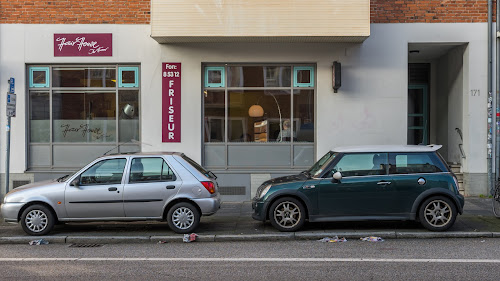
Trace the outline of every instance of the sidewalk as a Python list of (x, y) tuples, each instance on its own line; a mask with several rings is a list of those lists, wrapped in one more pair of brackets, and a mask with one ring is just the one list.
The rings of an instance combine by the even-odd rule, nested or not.
[[(343, 222), (321, 223), (307, 223), (301, 231), (288, 233), (280, 232), (273, 228), (269, 222), (264, 223), (251, 219), (252, 210), (250, 202), (224, 202), (219, 212), (212, 216), (201, 218), (200, 225), (196, 232), (199, 236), (197, 241), (219, 242), (224, 241), (258, 241), (281, 240), (297, 240), (301, 239), (314, 240), (337, 235), (349, 239), (356, 239), (367, 236), (377, 236), (387, 239), (428, 238), (467, 238), (490, 237), (500, 238), (500, 220), (494, 216), (491, 210), (491, 199), (474, 198), (466, 198), (464, 214), (458, 216), (454, 226), (446, 232), (432, 232), (428, 231), (415, 222)], [(182, 242), (183, 235), (177, 234), (170, 230), (165, 222), (128, 222), (92, 223), (70, 223), (56, 226), (49, 236), (39, 237), (29, 236), (24, 233), (20, 225), (5, 223), (0, 215), (0, 244), (27, 243), (32, 240), (43, 238), (51, 243), (155, 243), (159, 241)]]

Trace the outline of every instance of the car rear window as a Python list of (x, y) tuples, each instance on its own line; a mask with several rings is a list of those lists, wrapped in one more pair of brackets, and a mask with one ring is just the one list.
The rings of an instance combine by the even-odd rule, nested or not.
[(447, 170), (444, 164), (440, 160), (434, 153), (390, 153), (389, 157), (389, 161), (390, 167), (389, 172), (392, 174), (404, 174), (423, 173), (427, 173), (446, 172)]
[(209, 178), (211, 178), (209, 171), (205, 170), (202, 166), (197, 163), (196, 162), (185, 155), (183, 153), (182, 158), (197, 170), (204, 175)]

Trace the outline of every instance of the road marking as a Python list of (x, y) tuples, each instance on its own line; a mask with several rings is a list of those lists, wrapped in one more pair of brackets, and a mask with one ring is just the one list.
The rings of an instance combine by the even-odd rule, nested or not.
[(500, 263), (500, 260), (496, 259), (402, 259), (364, 258), (102, 258), (96, 257), (94, 258), (0, 258), (0, 262), (38, 262), (61, 261), (141, 261), (151, 261), (174, 262), (277, 262), (275, 263), (284, 262), (371, 262), (394, 263)]

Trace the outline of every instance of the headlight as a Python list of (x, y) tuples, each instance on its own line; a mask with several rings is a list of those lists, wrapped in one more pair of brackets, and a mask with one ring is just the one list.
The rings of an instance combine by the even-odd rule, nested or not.
[(264, 188), (262, 190), (259, 195), (258, 193), (257, 195), (257, 199), (259, 199), (265, 196), (270, 189), (272, 185), (270, 184), (268, 185)]

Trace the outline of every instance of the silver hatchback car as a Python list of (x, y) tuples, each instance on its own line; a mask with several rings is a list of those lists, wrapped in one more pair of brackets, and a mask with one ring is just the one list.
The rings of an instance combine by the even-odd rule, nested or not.
[(112, 221), (167, 220), (169, 227), (177, 233), (190, 233), (198, 226), (201, 215), (211, 215), (217, 212), (220, 207), (220, 199), (215, 175), (202, 167), (182, 153), (168, 152), (166, 153), (142, 153), (109, 155), (98, 158), (71, 176), (65, 176), (55, 180), (35, 183), (19, 187), (6, 194), (1, 209), (5, 221), (21, 223), (23, 230), (29, 235), (45, 235), (50, 232), (56, 222)]

